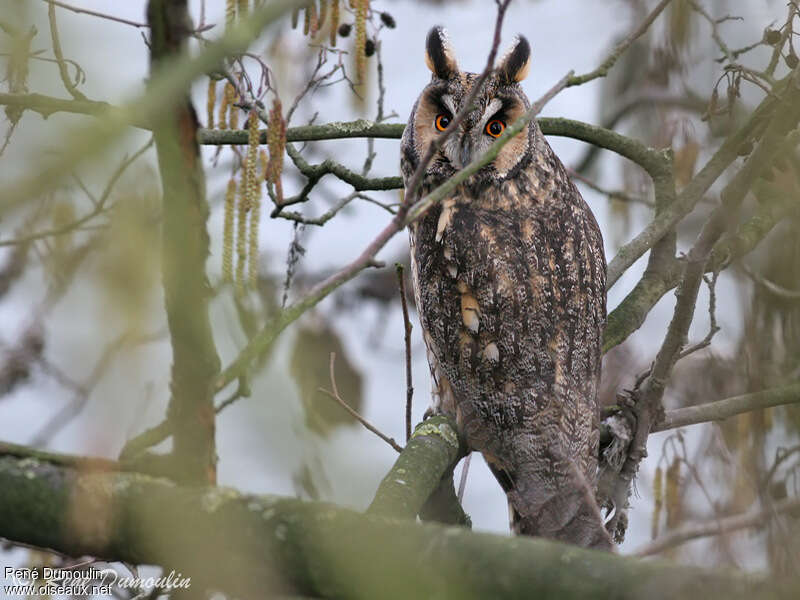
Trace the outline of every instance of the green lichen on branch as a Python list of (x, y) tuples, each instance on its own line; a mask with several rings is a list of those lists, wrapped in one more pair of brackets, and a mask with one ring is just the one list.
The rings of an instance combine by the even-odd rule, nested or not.
[(800, 583), (743, 575), (730, 571), (712, 571), (585, 550), (542, 539), (500, 536), (365, 515), (324, 503), (179, 486), (162, 479), (127, 473), (90, 473), (33, 460), (4, 456), (0, 458), (0, 537), (59, 551), (71, 556), (86, 555), (138, 564), (166, 565), (191, 578), (192, 593), (214, 588), (239, 597), (262, 597), (285, 593), (327, 598), (456, 598), (463, 600), (494, 597), (527, 599), (532, 597), (587, 600), (603, 598), (664, 600), (674, 598), (711, 600), (796, 599)]
[(455, 423), (443, 416), (434, 416), (419, 424), (405, 448), (388, 474), (384, 477), (368, 510), (369, 514), (392, 516), (403, 518), (415, 518), (426, 501), (438, 487), (444, 476), (449, 476), (455, 463), (462, 454)]

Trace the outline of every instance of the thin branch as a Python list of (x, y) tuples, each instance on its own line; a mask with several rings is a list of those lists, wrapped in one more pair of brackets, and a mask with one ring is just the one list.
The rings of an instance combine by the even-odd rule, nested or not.
[(317, 226), (322, 226), (335, 216), (353, 200), (358, 195), (354, 192), (341, 199), (327, 211), (318, 217), (309, 217), (297, 212), (282, 210), (283, 205), (273, 213), (273, 218), (281, 218), (303, 224)]
[[(378, 138), (401, 139), (405, 124), (379, 123), (363, 119), (346, 122), (332, 122), (321, 125), (302, 125), (286, 129), (287, 142), (312, 141), (368, 137), (366, 138)], [(243, 145), (248, 143), (248, 131), (240, 130), (200, 129), (198, 133), (198, 141), (204, 145)], [(259, 131), (259, 144), (266, 144), (267, 130)]]
[(52, 42), (53, 50), (62, 82), (69, 93), (77, 100), (87, 100), (86, 96), (78, 90), (76, 86), (70, 79), (66, 63), (64, 59), (60, 43), (55, 11), (56, 2), (48, 2), (48, 15)]
[(651, 542), (634, 552), (635, 556), (647, 556), (659, 553), (694, 539), (727, 533), (753, 527), (759, 527), (776, 514), (797, 514), (800, 509), (800, 498), (788, 498), (777, 502), (767, 509), (756, 509), (736, 515), (725, 517), (705, 523), (689, 524), (670, 532)]
[[(774, 98), (768, 97), (754, 110), (745, 124), (726, 139), (712, 157), (683, 190), (674, 201), (659, 214), (633, 239), (619, 249), (616, 255), (608, 264), (607, 289), (611, 288), (628, 268), (653, 246), (684, 217), (689, 214), (710, 187), (737, 157), (740, 147), (752, 136), (754, 132), (774, 110), (777, 102)], [(787, 87), (784, 82), (782, 89)]]
[(800, 291), (788, 289), (773, 282), (754, 272), (747, 265), (742, 264), (743, 271), (756, 283), (762, 287), (774, 296), (783, 300), (795, 301), (800, 300)]
[(399, 446), (394, 439), (388, 436), (383, 433), (348, 405), (340, 396), (336, 384), (334, 367), (335, 363), (335, 354), (333, 351), (330, 355), (329, 371), (330, 373), (330, 380), (333, 391), (329, 391), (323, 388), (318, 388), (318, 390), (333, 399), (353, 417), (357, 420), (368, 430), (376, 435), (388, 444), (399, 453), (403, 452), (403, 447)]
[(47, 3), (52, 7), (55, 5), (75, 13), (81, 14), (85, 14), (112, 21), (132, 26), (138, 28), (149, 28), (148, 24), (141, 22), (134, 21), (95, 11), (70, 5), (58, 0), (42, 0)]
[(720, 421), (739, 414), (781, 405), (800, 403), (800, 381), (784, 386), (742, 395), (700, 405), (667, 411), (663, 419), (652, 426), (651, 431), (658, 432), (685, 426), (712, 421)]
[(651, 373), (644, 385), (634, 407), (636, 426), (629, 452), (612, 490), (603, 489), (602, 495), (604, 504), (611, 503), (615, 509), (614, 516), (609, 520), (608, 527), (618, 538), (618, 525), (624, 523), (626, 509), (632, 483), (640, 462), (646, 454), (646, 441), (651, 428), (663, 409), (661, 402), (674, 365), (681, 351), (694, 315), (698, 291), (714, 246), (721, 236), (735, 224), (741, 203), (753, 184), (780, 149), (787, 131), (793, 130), (800, 118), (800, 88), (796, 85), (800, 70), (791, 75), (791, 83), (757, 147), (721, 192), (722, 202), (713, 212), (703, 227), (686, 259), (687, 264), (679, 290), (673, 315), (664, 340), (656, 356)]
[(161, 331), (134, 337), (130, 332), (125, 332), (107, 344), (89, 376), (75, 389), (72, 400), (49, 418), (32, 437), (30, 444), (34, 446), (38, 446), (46, 443), (73, 420), (87, 405), (91, 397), (91, 392), (112, 365), (117, 356), (127, 348), (154, 342), (164, 338), (166, 332)]
[(610, 200), (619, 200), (628, 203), (638, 203), (650, 207), (655, 206), (652, 202), (643, 197), (637, 196), (632, 196), (621, 190), (609, 190), (602, 187), (573, 169), (567, 167), (567, 171), (571, 178), (581, 182), (589, 188), (605, 196)]
[(695, 12), (701, 15), (710, 25), (712, 38), (726, 57), (729, 64), (735, 62), (736, 58), (733, 53), (723, 40), (719, 32), (718, 27), (723, 21), (712, 18), (708, 12), (695, 0), (689, 0), (689, 3)]
[(621, 56), (632, 44), (648, 30), (653, 21), (657, 18), (670, 2), (672, 0), (662, 0), (637, 28), (632, 32), (623, 40), (615, 46), (605, 60), (597, 68), (590, 72), (579, 76), (571, 76), (567, 83), (567, 87), (580, 85), (601, 77), (605, 77)]
[(301, 4), (304, 0), (274, 0), (251, 11), (248, 18), (240, 20), (220, 37), (195, 53), (182, 53), (173, 60), (148, 81), (147, 90), (122, 106), (120, 111), (112, 111), (102, 120), (81, 130), (80, 140), (75, 141), (70, 133), (51, 140), (53, 146), (71, 149), (40, 164), (7, 184), (0, 200), (0, 211), (5, 214), (33, 198), (39, 197), (59, 184), (63, 177), (68, 176), (79, 162), (97, 157), (133, 123), (149, 123), (158, 130), (169, 113), (165, 108), (173, 106), (180, 100), (198, 76), (215, 70), (227, 57), (243, 53), (265, 27), (282, 16), (286, 11)]
[(89, 213), (65, 225), (34, 233), (8, 240), (0, 240), (0, 247), (14, 245), (25, 244), (49, 237), (61, 235), (74, 231), (106, 210), (106, 203), (116, 183), (128, 167), (134, 162), (152, 146), (153, 142), (152, 137), (147, 143), (130, 157), (126, 157), (111, 176), (100, 198), (94, 202), (94, 207)]
[(457, 495), (458, 502), (462, 504), (468, 475), (470, 464), (471, 466), (472, 453), (468, 453), (463, 462), (462, 467)]
[[(657, 269), (648, 269), (634, 288), (608, 316), (603, 345), (604, 353), (623, 342), (630, 334), (639, 329), (652, 308), (667, 292), (677, 286), (683, 275), (685, 264), (682, 260), (674, 259), (660, 263)], [(707, 272), (721, 269), (753, 251), (778, 223), (791, 213), (794, 205), (793, 197), (761, 180), (754, 190), (758, 203), (758, 208), (752, 217), (738, 228), (735, 234), (725, 237), (715, 245)]]
[(406, 298), (404, 270), (402, 263), (397, 263), (396, 268), (404, 325), (405, 362), (406, 376), (406, 408), (405, 413), (406, 435), (406, 443), (410, 439), (412, 430), (412, 407), (413, 393), (411, 359), (411, 336), (412, 326), (410, 321)]

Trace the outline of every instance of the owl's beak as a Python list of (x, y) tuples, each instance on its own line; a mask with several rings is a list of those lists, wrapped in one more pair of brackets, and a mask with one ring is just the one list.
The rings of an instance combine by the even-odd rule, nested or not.
[(462, 140), (461, 144), (459, 157), (460, 161), (460, 168), (463, 168), (469, 164), (472, 160), (472, 145), (469, 137), (465, 136)]

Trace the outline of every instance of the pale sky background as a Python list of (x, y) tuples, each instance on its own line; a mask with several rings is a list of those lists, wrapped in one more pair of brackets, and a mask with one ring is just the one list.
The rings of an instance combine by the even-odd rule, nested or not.
[[(226, 410), (218, 420), (219, 482), (248, 492), (293, 495), (292, 474), (305, 458), (331, 483), (325, 499), (363, 509), (396, 456), (392, 449), (361, 427), (347, 427), (326, 440), (303, 432), (303, 414), (292, 379), (288, 376), (288, 351), (294, 334), (291, 328), (282, 335), (270, 367), (252, 378), (253, 396)], [(522, 87), (534, 100), (571, 69), (585, 73), (600, 63), (615, 40), (631, 31), (632, 21), (623, 1), (545, 0), (536, 2), (516, 0), (509, 10), (503, 35), (504, 48), (518, 32), (527, 36), (533, 48), (533, 69)], [(475, 0), (438, 6), (411, 1), (373, 1), (373, 7), (388, 10), (397, 19), (397, 29), (382, 32), (388, 112), (395, 111), (404, 123), (417, 95), (431, 77), (423, 62), (424, 37), (434, 23), (448, 27), (461, 67), (475, 72), (484, 66), (494, 23), (494, 2)], [(168, 392), (170, 353), (167, 341), (125, 355), (98, 384), (84, 413), (51, 441), (54, 450), (116, 456), (126, 438), (162, 420)], [(364, 373), (364, 416), (393, 438), (403, 440), (405, 389), (402, 320), (398, 305), (386, 317), (369, 304), (335, 319), (336, 329), (347, 342), (348, 356)], [(140, 32), (135, 28), (58, 10), (63, 52), (83, 66), (88, 78), (81, 90), (92, 99), (119, 103), (141, 92), (147, 72), (147, 53)], [(94, 363), (105, 342), (117, 335), (116, 314), (96, 288), (80, 279), (47, 320), (47, 359), (80, 381)], [(351, 261), (388, 221), (388, 214), (364, 202), (305, 238), (307, 252), (300, 266), (314, 272)], [(0, 401), (0, 439), (25, 444), (38, 425), (71, 396), (41, 373)], [(477, 530), (508, 532), (506, 498), (478, 455), (473, 459), (464, 504)], [(45, 124), (80, 122), (80, 117), (55, 116), (47, 123), (34, 113), (25, 113), (14, 148), (0, 160), (0, 177), (9, 178), (58, 139)], [(0, 306), (3, 342), (11, 345), (30, 322), (30, 303), (41, 288), (41, 272), (27, 274)], [(599, 81), (561, 92), (542, 113), (599, 123)], [(653, 460), (645, 460), (632, 505), (631, 522), (622, 552), (629, 552), (649, 540)], [(372, 102), (366, 115), (354, 114), (346, 88), (340, 85), (314, 97), (291, 123), (298, 126), (319, 110), (319, 122), (375, 116)], [(221, 361), (226, 366), (244, 342), (230, 297), (223, 295), (215, 301), (212, 314)], [(290, 222), (263, 219), (261, 230), (262, 266), (271, 273), (283, 273), (292, 228)], [(205, 150), (209, 194), (216, 207), (209, 224), (213, 247), (208, 269), (213, 281), (219, 278), (222, 223), (219, 201), (228, 171), (210, 166), (212, 152)], [(735, 45), (747, 43), (783, 11), (782, 2), (750, 2), (736, 7), (749, 25), (728, 24)], [(721, 331), (714, 346), (723, 351), (740, 334), (738, 296), (724, 274), (718, 286)], [(667, 294), (649, 316), (646, 326), (633, 337), (634, 347), (643, 357), (652, 357), (670, 316), (675, 296)], [(428, 403), (428, 369), (416, 319), (413, 332), (414, 422), (420, 419)], [(364, 157), (364, 140), (319, 142), (313, 154), (315, 163), (328, 153), (351, 167), (360, 167)], [(72, 0), (73, 4), (143, 22), (144, 0)], [(40, 31), (36, 48), (50, 48), (45, 3), (0, 0), (0, 6), (28, 12)], [(399, 141), (378, 140), (374, 176), (398, 174)], [(30, 91), (66, 97), (55, 69), (36, 67)], [(566, 165), (574, 164), (586, 146), (560, 137), (549, 140)], [(616, 306), (640, 276), (642, 260), (609, 293), (609, 310)], [(621, 185), (620, 161), (605, 157), (597, 179), (609, 189)], [(610, 226), (606, 199), (580, 185), (605, 234)], [(708, 328), (703, 291), (689, 339), (701, 339)], [(406, 233), (401, 234), (378, 256), (390, 261), (407, 249)], [(164, 325), (160, 298), (155, 298), (147, 332)], [(207, 22), (221, 23), (222, 0), (207, 0)], [(378, 349), (366, 342), (381, 319), (388, 319)], [(196, 85), (195, 103), (204, 121), (206, 81)], [(629, 237), (646, 223), (648, 211), (636, 208)], [(325, 201), (318, 198), (302, 209), (317, 216), (328, 208)], [(125, 139), (128, 151), (148, 139), (138, 130)], [(650, 456), (658, 456), (664, 434), (650, 436)], [(292, 32), (287, 42), (300, 48), (306, 43), (300, 32)], [(295, 93), (285, 84), (280, 88), (286, 107)], [(347, 193), (349, 186), (329, 182), (328, 189)], [(374, 195), (390, 202), (397, 198), (394, 192)], [(609, 260), (615, 252), (606, 233), (606, 249)], [(708, 80), (718, 65), (708, 64)], [(199, 2), (192, 1), (193, 14), (198, 15)], [(330, 310), (331, 301), (325, 301), (319, 310)], [(661, 35), (662, 17), (653, 34)], [(287, 194), (294, 192), (287, 177)]]

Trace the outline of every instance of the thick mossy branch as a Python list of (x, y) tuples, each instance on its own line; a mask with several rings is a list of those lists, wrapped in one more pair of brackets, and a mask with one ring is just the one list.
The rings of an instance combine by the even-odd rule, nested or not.
[(434, 416), (424, 421), (417, 426), (409, 441), (392, 468), (382, 481), (374, 499), (368, 510), (370, 514), (391, 516), (403, 518), (415, 518), (424, 504), (439, 485), (443, 477), (449, 474), (461, 454), (461, 446), (455, 425), (451, 420), (443, 416)]
[(231, 489), (184, 488), (162, 480), (134, 474), (83, 472), (42, 461), (0, 456), (0, 537), (53, 549), (73, 556), (88, 555), (138, 564), (167, 564), (190, 578), (194, 594), (210, 588), (243, 597), (263, 597), (280, 592), (330, 598), (558, 598), (562, 600), (604, 598), (661, 600), (674, 598), (711, 600), (796, 599), (800, 582), (777, 582), (727, 571), (710, 571), (616, 556), (609, 553), (583, 550), (547, 540), (473, 533), (467, 530), (363, 515), (327, 504), (264, 496), (243, 495)]

